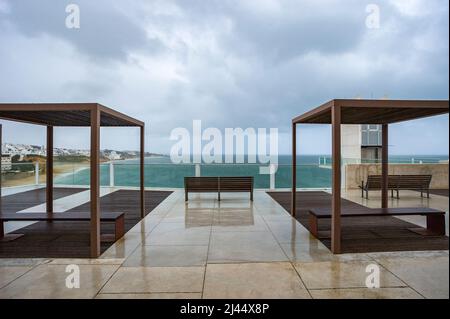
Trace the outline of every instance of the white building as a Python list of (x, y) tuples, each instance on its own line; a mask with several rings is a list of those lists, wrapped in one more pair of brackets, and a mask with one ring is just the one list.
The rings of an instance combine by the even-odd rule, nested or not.
[(342, 141), (341, 139), (342, 147), (342, 156), (345, 163), (350, 163), (373, 162), (381, 160), (382, 125), (342, 125)]
[(121, 155), (119, 154), (115, 151), (111, 151), (110, 153), (105, 156), (110, 160), (119, 160), (121, 159)]
[(12, 169), (12, 156), (9, 154), (2, 154), (1, 159), (1, 167), (2, 171), (8, 171)]

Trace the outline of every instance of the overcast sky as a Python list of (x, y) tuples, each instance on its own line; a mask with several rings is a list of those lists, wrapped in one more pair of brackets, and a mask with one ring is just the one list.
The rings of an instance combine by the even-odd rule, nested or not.
[[(279, 0), (182, 0), (178, 1), (40, 0), (0, 0), (0, 102), (99, 102), (147, 122), (147, 151), (168, 153), (174, 142), (169, 140), (170, 131), (177, 126), (191, 129), (193, 119), (201, 119), (204, 127), (278, 128), (280, 133), (280, 153), (290, 153), (290, 119), (332, 98), (372, 98), (449, 99), (449, 9), (447, 0), (364, 1), (358, 0)], [(448, 116), (441, 116), (392, 126), (390, 144), (392, 154), (448, 154)], [(300, 152), (320, 155), (330, 153), (330, 129), (323, 126), (302, 126)], [(45, 132), (43, 128), (3, 121), (5, 142), (44, 144)], [(132, 129), (102, 130), (102, 148), (138, 149), (138, 133)], [(89, 139), (85, 129), (57, 129), (55, 146), (87, 147)], [(66, 29), (66, 5), (70, 3), (78, 4), (80, 9), (80, 29)], [(377, 4), (380, 10), (380, 28), (368, 28), (366, 6), (371, 3)]]

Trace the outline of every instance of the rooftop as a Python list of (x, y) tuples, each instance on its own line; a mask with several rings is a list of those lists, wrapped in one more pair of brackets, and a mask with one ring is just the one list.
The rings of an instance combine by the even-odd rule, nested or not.
[(97, 103), (0, 103), (0, 118), (8, 120), (18, 121), (33, 124), (52, 126), (91, 126), (91, 112), (97, 109), (100, 113), (100, 126), (144, 126), (143, 122), (107, 107)]
[(336, 106), (341, 108), (341, 124), (388, 124), (448, 113), (449, 111), (449, 104), (448, 100), (385, 100), (343, 99), (334, 99), (297, 117), (292, 120), (293, 123), (302, 124), (332, 124), (332, 107)]
[[(396, 252), (334, 255), (264, 191), (256, 190), (253, 204), (248, 199), (248, 194), (228, 194), (219, 202), (214, 194), (191, 195), (191, 200), (185, 204), (182, 190), (176, 190), (97, 259), (0, 259), (0, 298), (234, 298), (448, 298), (449, 255), (447, 251)], [(405, 193), (400, 200), (394, 200), (393, 205), (401, 206), (422, 205), (448, 210), (448, 197), (434, 196), (428, 201), (424, 201), (415, 193)], [(79, 264), (83, 273), (80, 289), (66, 289), (63, 284), (67, 275), (65, 271), (67, 264)], [(380, 265), (382, 280), (380, 289), (369, 289), (365, 287), (366, 267), (372, 264)], [(88, 200), (88, 196), (72, 195), (55, 202), (55, 210), (67, 210)], [(342, 196), (363, 205), (379, 204), (377, 199), (369, 201), (360, 198), (359, 191), (352, 191)], [(118, 189), (104, 188), (103, 196)], [(409, 221), (420, 224), (425, 221), (419, 217)]]

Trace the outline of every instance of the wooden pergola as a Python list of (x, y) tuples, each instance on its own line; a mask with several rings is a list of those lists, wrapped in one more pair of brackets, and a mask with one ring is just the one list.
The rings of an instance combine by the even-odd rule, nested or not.
[(449, 100), (374, 100), (352, 99), (334, 99), (297, 117), (292, 120), (292, 182), (291, 205), (291, 214), (295, 217), (296, 209), (297, 157), (296, 159), (297, 124), (332, 124), (332, 205), (331, 210), (332, 214), (331, 231), (331, 249), (334, 254), (339, 254), (341, 250), (341, 124), (375, 124), (382, 125), (382, 175), (381, 204), (382, 208), (388, 208), (388, 128), (389, 124), (449, 113)]
[(91, 257), (96, 259), (100, 254), (100, 202), (99, 198), (100, 190), (100, 127), (140, 127), (140, 200), (141, 218), (145, 217), (144, 186), (144, 149), (145, 123), (97, 103), (38, 103), (16, 104), (0, 104), (0, 119), (47, 126), (46, 185), (46, 208), (47, 214), (53, 214), (53, 127), (90, 127), (90, 198), (91, 228), (90, 233)]

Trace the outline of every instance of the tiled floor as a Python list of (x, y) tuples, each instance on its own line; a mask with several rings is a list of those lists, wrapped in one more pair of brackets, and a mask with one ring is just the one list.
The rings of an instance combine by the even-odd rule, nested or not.
[[(449, 251), (431, 252), (408, 252), (334, 255), (263, 191), (256, 191), (255, 200), (252, 204), (245, 193), (225, 195), (219, 204), (214, 194), (191, 195), (191, 199), (186, 205), (182, 191), (176, 191), (97, 260), (69, 259), (40, 260), (36, 259), (0, 259), (0, 298), (221, 298), (449, 298)], [(400, 201), (393, 200), (392, 206), (425, 205), (448, 210), (448, 197), (433, 196), (428, 200), (406, 193)], [(80, 265), (80, 288), (66, 288), (67, 268), (71, 264)], [(368, 289), (366, 285), (368, 266), (378, 267), (380, 275), (380, 288)], [(358, 193), (349, 192), (343, 196), (370, 206), (378, 206), (377, 193), (368, 201), (359, 199)], [(414, 220), (419, 224), (423, 222), (419, 219)], [(74, 198), (78, 203), (81, 198)]]

